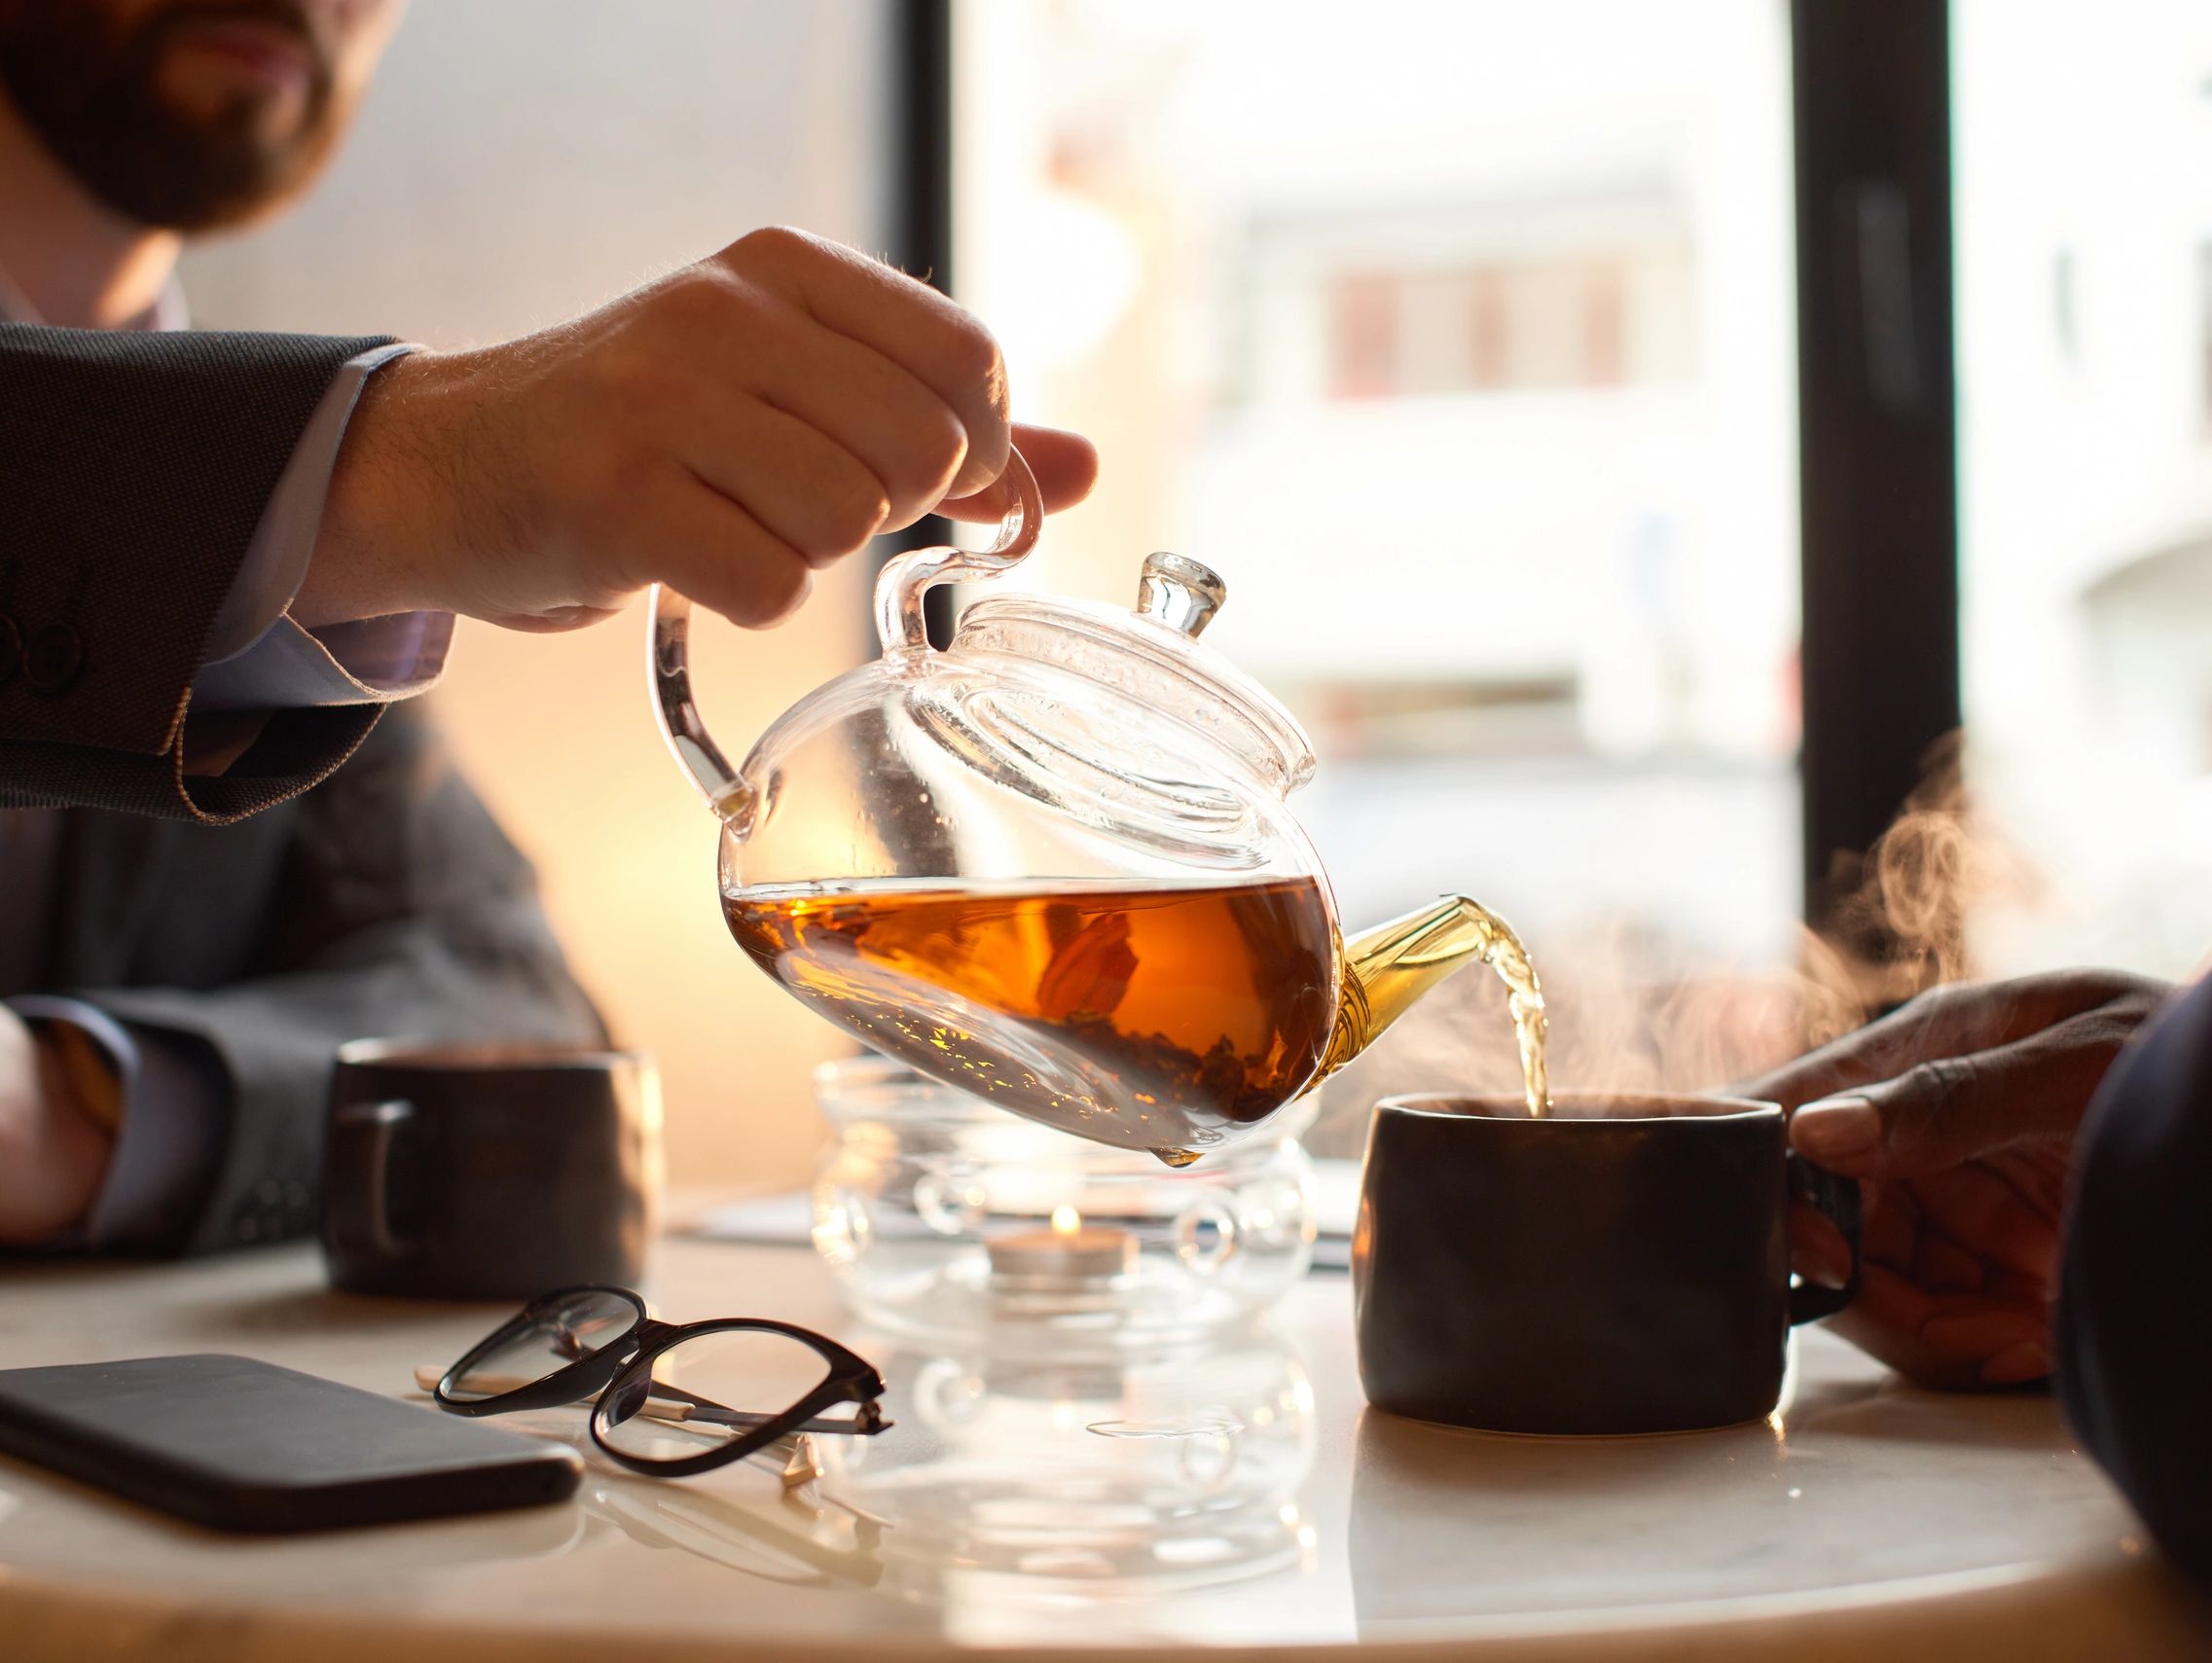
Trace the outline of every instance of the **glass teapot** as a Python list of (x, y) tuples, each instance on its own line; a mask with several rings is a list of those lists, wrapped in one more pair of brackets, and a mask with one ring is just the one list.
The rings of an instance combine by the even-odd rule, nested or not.
[(1021, 593), (985, 597), (964, 607), (949, 647), (929, 644), (923, 599), (935, 584), (1006, 571), (1035, 545), (1043, 514), (1034, 480), (1017, 452), (1000, 483), (1013, 500), (991, 548), (912, 550), (887, 562), (874, 592), (882, 656), (832, 680), (785, 711), (734, 769), (701, 723), (688, 677), (689, 600), (662, 587), (651, 597), (651, 679), (669, 745), (720, 818), (719, 889), (728, 927), (756, 963), (801, 1000), (877, 1050), (1016, 1113), (1101, 1142), (1148, 1150), (1179, 1167), (1246, 1134), (1352, 1058), (1445, 974), (1478, 958), (1507, 981), (1535, 1109), (1541, 1110), (1541, 997), (1517, 940), (1490, 912), (1459, 895), (1347, 939), (1316, 852), (1285, 803), (1316, 766), (1309, 738), (1276, 699), (1197, 639), (1226, 597), (1222, 579), (1194, 560), (1155, 553), (1143, 562), (1136, 610)]

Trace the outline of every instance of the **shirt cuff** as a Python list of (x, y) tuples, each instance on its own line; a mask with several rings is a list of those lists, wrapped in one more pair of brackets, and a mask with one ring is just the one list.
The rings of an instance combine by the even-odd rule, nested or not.
[(362, 388), (375, 370), (412, 349), (401, 343), (362, 352), (341, 368), (302, 433), (261, 517), (235, 582), (212, 626), (205, 662), (193, 687), (193, 707), (199, 712), (262, 710), (381, 703), (422, 692), (441, 674), (453, 627), (450, 613), (412, 613), (306, 631), (285, 614), (307, 576), (340, 446)]
[(21, 995), (4, 1001), (23, 1021), (68, 1023), (101, 1046), (121, 1081), (121, 1117), (103, 1184), (85, 1216), (54, 1247), (161, 1249), (184, 1236), (219, 1167), (228, 1109), (219, 1066), (191, 1040), (116, 1019), (86, 1001), (54, 995)]
[(451, 613), (417, 612), (329, 626), (312, 632), (280, 615), (253, 644), (229, 660), (205, 665), (193, 685), (193, 712), (255, 711), (388, 703), (427, 691), (443, 671), (455, 622)]

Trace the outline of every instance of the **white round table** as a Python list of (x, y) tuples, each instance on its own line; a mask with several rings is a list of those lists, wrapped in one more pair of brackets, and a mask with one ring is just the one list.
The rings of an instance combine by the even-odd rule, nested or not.
[[(1350, 1292), (1343, 1279), (1312, 1279), (1250, 1340), (1216, 1354), (1127, 1367), (998, 1363), (873, 1339), (841, 1316), (824, 1272), (806, 1251), (673, 1242), (662, 1246), (648, 1290), (669, 1319), (772, 1314), (840, 1334), (885, 1370), (893, 1430), (825, 1451), (823, 1477), (791, 1494), (749, 1464), (694, 1481), (655, 1481), (594, 1465), (576, 1501), (516, 1513), (272, 1539), (228, 1536), (177, 1523), (15, 1462), (0, 1461), (0, 1653), (17, 1663), (145, 1656), (175, 1663), (396, 1663), (416, 1658), (657, 1663), (707, 1658), (899, 1660), (984, 1648), (1105, 1658), (1204, 1645), (1223, 1656), (1722, 1659), (1786, 1650), (1795, 1663), (1831, 1659), (2212, 1657), (2212, 1615), (2172, 1576), (2043, 1395), (1942, 1396), (1910, 1390), (1825, 1333), (1802, 1336), (1791, 1399), (1772, 1425), (1666, 1438), (1569, 1442), (1484, 1437), (1396, 1421), (1364, 1407), (1350, 1356)], [(18, 1264), (0, 1272), (0, 1356), (15, 1366), (205, 1350), (238, 1352), (405, 1397), (416, 1364), (449, 1361), (507, 1311), (331, 1295), (309, 1248), (169, 1266)], [(530, 1416), (531, 1430), (579, 1437), (579, 1415)]]

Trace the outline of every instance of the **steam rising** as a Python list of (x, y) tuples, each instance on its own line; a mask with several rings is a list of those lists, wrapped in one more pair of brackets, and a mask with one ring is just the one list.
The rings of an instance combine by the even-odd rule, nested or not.
[[(1955, 735), (1933, 751), (1926, 778), (1894, 824), (1864, 855), (1837, 855), (1824, 888), (1826, 921), (1818, 930), (1800, 928), (1795, 965), (1787, 969), (1731, 967), (1634, 922), (1614, 920), (1568, 936), (1527, 942), (1548, 995), (1552, 1081), (1556, 1092), (1711, 1092), (1765, 1071), (1839, 1035), (1928, 987), (1974, 977), (1973, 925), (1984, 909), (2032, 900), (2041, 888), (2027, 863), (1979, 815), (1964, 783), (1962, 746)], [(1424, 1090), (1515, 1097), (1521, 1077), (1511, 1028), (1494, 981), (1464, 974), (1449, 981), (1324, 1089), (1319, 1124), (1308, 1140), (1322, 1153), (1358, 1154), (1372, 1102), (1390, 1094)]]

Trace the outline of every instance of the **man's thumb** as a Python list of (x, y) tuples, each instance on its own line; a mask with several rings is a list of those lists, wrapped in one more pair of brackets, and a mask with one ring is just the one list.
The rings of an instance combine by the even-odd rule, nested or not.
[(1802, 1105), (1790, 1119), (1791, 1143), (1797, 1152), (1822, 1167), (1853, 1175), (1909, 1177), (1934, 1173), (2011, 1146), (2070, 1139), (2126, 1032), (2091, 1011), (2014, 1042), (1964, 1055), (1930, 1060), (1888, 1081), (1866, 1085)]
[(2014, 1145), (2069, 1140), (2130, 1029), (2091, 1010), (2007, 1045), (1925, 1062), (1893, 1079), (1853, 1088), (1801, 1105), (1789, 1122), (1793, 1149), (1822, 1167), (1852, 1175), (1908, 1177), (1932, 1173)]
[(1855, 1175), (1911, 1176), (1945, 1169), (2015, 1141), (2031, 1131), (2033, 1116), (2016, 1112), (2026, 1107), (1991, 1076), (2002, 1071), (2002, 1051), (1928, 1061), (1897, 1077), (1801, 1105), (1790, 1118), (1792, 1149), (1823, 1168)]

